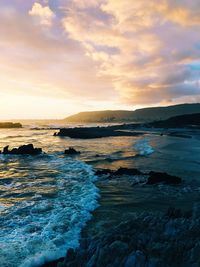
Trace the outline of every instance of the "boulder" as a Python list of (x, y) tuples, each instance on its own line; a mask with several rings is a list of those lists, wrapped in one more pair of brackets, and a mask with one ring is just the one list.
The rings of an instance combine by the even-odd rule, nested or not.
[(166, 173), (157, 172), (151, 171), (149, 174), (149, 175), (147, 183), (148, 184), (150, 185), (157, 184), (161, 183), (171, 185), (177, 185), (181, 183), (182, 181), (183, 180), (179, 177), (175, 177), (177, 176), (170, 175)]
[(23, 145), (18, 148), (14, 148), (11, 150), (9, 150), (9, 146), (4, 147), (3, 152), (3, 154), (7, 154), (22, 155), (36, 155), (42, 153), (42, 149), (40, 148), (34, 148), (33, 144), (29, 144), (27, 145)]
[(112, 176), (129, 175), (141, 175), (142, 173), (142, 172), (135, 168), (124, 168), (120, 167), (119, 169), (115, 170), (105, 169), (101, 169), (96, 171), (96, 175), (107, 175)]
[(3, 148), (3, 154), (8, 154), (9, 152), (8, 148), (10, 147), (8, 146), (7, 146)]
[(110, 175), (114, 172), (112, 170), (108, 169), (100, 169), (95, 171), (97, 172), (94, 174), (99, 175)]
[(64, 154), (65, 153), (67, 155), (76, 155), (80, 154), (80, 151), (76, 151), (73, 147), (69, 147), (69, 149), (65, 150)]
[(117, 171), (114, 172), (114, 175), (140, 175), (142, 174), (138, 169), (134, 168), (124, 168), (120, 167)]

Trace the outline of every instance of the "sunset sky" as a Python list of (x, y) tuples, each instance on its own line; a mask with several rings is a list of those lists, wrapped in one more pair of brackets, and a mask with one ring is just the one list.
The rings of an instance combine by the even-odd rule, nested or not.
[(200, 0), (48, 0), (0, 0), (0, 119), (35, 118), (63, 118), (76, 112), (88, 110), (117, 109), (134, 109), (149, 106), (168, 105), (189, 102), (200, 102)]

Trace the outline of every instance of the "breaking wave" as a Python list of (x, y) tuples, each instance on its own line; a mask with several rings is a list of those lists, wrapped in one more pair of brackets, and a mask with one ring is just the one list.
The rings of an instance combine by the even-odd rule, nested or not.
[(0, 181), (1, 196), (0, 209), (0, 226), (1, 230), (0, 235), (0, 260), (1, 266), (8, 267), (31, 267), (40, 265), (49, 260), (57, 259), (64, 256), (68, 248), (74, 248), (78, 246), (80, 233), (82, 228), (91, 217), (91, 213), (97, 206), (98, 190), (94, 183), (95, 177), (91, 167), (84, 163), (76, 160), (43, 155), (35, 158), (31, 160), (23, 157), (1, 158), (0, 167), (6, 168)]
[(138, 153), (141, 156), (147, 156), (153, 153), (154, 151), (153, 147), (150, 145), (149, 140), (148, 138), (143, 138), (145, 139), (140, 140), (135, 143), (133, 147), (134, 147), (134, 148)]

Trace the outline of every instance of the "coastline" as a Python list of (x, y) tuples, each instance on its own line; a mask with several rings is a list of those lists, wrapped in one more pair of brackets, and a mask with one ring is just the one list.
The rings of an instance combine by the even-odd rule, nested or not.
[[(181, 129), (177, 134), (169, 135), (168, 132), (161, 135), (162, 131), (153, 129), (148, 131), (143, 130), (143, 135), (132, 137), (112, 137), (87, 140), (53, 137), (53, 130), (37, 132), (28, 130), (22, 136), (31, 135), (28, 139), (34, 141), (35, 135), (40, 136), (36, 147), (43, 147), (45, 152), (54, 154), (62, 160), (63, 164), (69, 159), (86, 163), (92, 166), (94, 170), (101, 169), (117, 170), (121, 167), (128, 168), (134, 168), (142, 172), (131, 173), (110, 177), (99, 176), (95, 184), (99, 189), (101, 197), (99, 201), (99, 207), (91, 213), (91, 218), (82, 229), (79, 248), (74, 251), (69, 248), (67, 257), (43, 264), (47, 267), (102, 266), (129, 266), (127, 262), (131, 261), (133, 266), (133, 261), (142, 262), (140, 266), (167, 266), (195, 266), (198, 261), (198, 257), (194, 258), (194, 251), (198, 255), (198, 246), (199, 242), (197, 239), (200, 234), (198, 229), (200, 213), (198, 208), (200, 187), (198, 180), (199, 175), (198, 168), (200, 161), (198, 156), (200, 135), (198, 131)], [(149, 173), (150, 171), (165, 172), (182, 178), (182, 183), (176, 186), (163, 184), (152, 185), (141, 182), (147, 177), (143, 177), (144, 172)], [(176, 249), (172, 247), (175, 241), (178, 247), (183, 246), (179, 260), (174, 264), (177, 251), (171, 258), (168, 265), (164, 265), (166, 257)], [(73, 156), (64, 154), (62, 148), (74, 147), (81, 152)], [(4, 142), (12, 140), (9, 133)], [(55, 141), (56, 148), (47, 144)], [(15, 146), (16, 142), (15, 137), (10, 146)], [(159, 237), (155, 233), (154, 229), (158, 229)], [(187, 265), (183, 265), (182, 260), (183, 258)], [(190, 134), (191, 138), (184, 138)], [(147, 241), (149, 235), (151, 242)], [(150, 249), (152, 244), (155, 249)], [(49, 257), (50, 261), (55, 257)], [(189, 261), (187, 263), (186, 254)], [(49, 142), (46, 141), (47, 135)], [(189, 248), (186, 243), (190, 244)], [(118, 251), (117, 255), (114, 251)]]
[[(155, 152), (149, 157), (149, 155), (124, 157), (113, 160), (96, 158), (92, 161), (87, 163), (93, 166), (94, 169), (110, 169), (115, 170), (120, 167), (130, 168), (135, 167), (141, 171), (148, 170), (165, 171), (170, 174), (175, 175), (179, 174), (183, 181), (181, 184), (176, 186), (172, 185), (158, 184), (154, 185), (134, 184), (139, 177), (132, 175), (121, 175), (109, 178), (99, 176), (96, 185), (100, 191), (99, 207), (93, 211), (91, 220), (87, 222), (86, 226), (82, 229), (80, 241), (80, 245), (75, 251), (70, 249), (65, 258), (57, 262), (47, 263), (41, 267), (73, 267), (77, 266), (86, 267), (130, 267), (134, 266), (143, 267), (197, 267), (200, 263), (200, 246), (198, 238), (200, 234), (199, 226), (200, 222), (199, 194), (200, 190), (200, 184), (197, 179), (198, 175), (195, 172), (198, 162), (190, 163), (190, 168), (182, 164), (182, 155), (179, 162), (176, 155), (180, 155), (183, 146), (186, 152), (190, 149), (196, 149), (195, 144), (199, 137), (199, 132), (184, 129), (180, 129), (177, 134), (169, 134), (159, 135), (163, 132), (158, 130), (153, 134), (154, 138), (151, 141), (154, 145), (159, 143), (158, 138), (161, 140), (159, 146), (155, 147)], [(161, 148), (167, 152), (163, 158), (160, 155)], [(190, 134), (190, 139), (184, 138)], [(176, 148), (178, 154), (173, 154)], [(179, 167), (174, 170), (174, 164)], [(163, 147), (162, 140), (164, 140), (165, 146)], [(169, 154), (169, 159), (165, 158)], [(169, 132), (173, 132), (172, 128)]]
[[(50, 267), (55, 266), (59, 267), (90, 266), (123, 266), (127, 267), (136, 266), (161, 266), (165, 267), (184, 266), (197, 266), (198, 257), (199, 253), (198, 238), (200, 231), (198, 227), (200, 221), (199, 217), (200, 211), (197, 206), (192, 205), (198, 198), (198, 194), (194, 195), (194, 189), (198, 187), (195, 183), (187, 193), (186, 189), (189, 185), (185, 184), (180, 186), (154, 185), (155, 186), (139, 185), (133, 186), (133, 177), (124, 175), (113, 179), (101, 178), (95, 183), (100, 190), (101, 197), (99, 202), (99, 206), (92, 214), (92, 218), (82, 230), (79, 248), (74, 251), (69, 249), (64, 261), (47, 263), (42, 267)], [(186, 202), (189, 197), (191, 202)], [(139, 199), (142, 193), (143, 199)], [(162, 194), (162, 202), (159, 200)], [(176, 197), (176, 205), (173, 204)], [(196, 254), (194, 255), (194, 249)], [(200, 189), (199, 183), (198, 188)]]

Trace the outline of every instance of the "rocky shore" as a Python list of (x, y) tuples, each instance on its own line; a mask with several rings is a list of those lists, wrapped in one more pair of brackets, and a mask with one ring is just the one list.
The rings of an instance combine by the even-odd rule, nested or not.
[(200, 252), (200, 244), (199, 240), (200, 230), (199, 226), (200, 220), (192, 211), (184, 212), (171, 208), (169, 208), (165, 214), (154, 214), (149, 212), (137, 213), (133, 213), (130, 219), (121, 221), (121, 223), (113, 225), (107, 232), (101, 232), (89, 238), (87, 233), (83, 233), (79, 249), (75, 251), (69, 250), (63, 262), (57, 264), (58, 267), (76, 267), (80, 266), (85, 267), (103, 267), (101, 266), (110, 267), (170, 267), (174, 266), (178, 267), (182, 266), (193, 267), (199, 266), (200, 262), (199, 254)]
[(129, 131), (134, 129), (138, 126), (135, 124), (124, 124), (126, 125), (121, 125), (102, 127), (84, 127), (66, 128), (60, 129), (60, 131), (59, 132), (54, 134), (54, 136), (58, 136), (74, 138), (85, 139), (101, 138), (106, 137), (126, 136), (138, 136), (143, 134), (141, 132)]
[[(164, 173), (152, 172), (144, 173), (137, 169), (120, 168), (117, 170), (104, 169), (95, 171), (99, 178), (97, 184), (101, 192), (100, 206), (94, 211), (92, 219), (83, 230), (82, 233), (79, 248), (75, 250), (71, 249), (67, 252), (66, 257), (50, 263), (46, 263), (43, 267), (117, 267), (197, 267), (200, 263), (200, 244), (199, 240), (200, 232), (200, 211), (197, 205), (193, 205), (198, 198), (200, 185), (187, 185), (181, 178)], [(189, 198), (191, 202), (185, 203)], [(137, 200), (142, 197), (143, 200)]]

